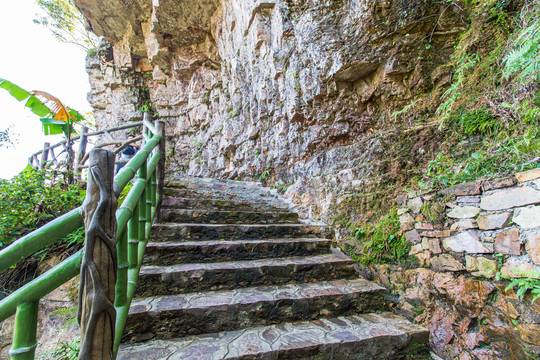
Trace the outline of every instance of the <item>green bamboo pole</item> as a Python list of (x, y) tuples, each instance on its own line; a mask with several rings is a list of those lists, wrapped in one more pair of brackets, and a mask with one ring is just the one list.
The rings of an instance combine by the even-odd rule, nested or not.
[(13, 341), (11, 350), (9, 352), (12, 360), (33, 360), (35, 355), (35, 351), (37, 344), (37, 339), (36, 335), (37, 331), (38, 309), (39, 301), (31, 301), (33, 302), (24, 303), (18, 306), (16, 311), (15, 324), (13, 334)]
[(136, 155), (126, 164), (115, 178), (116, 191), (118, 196), (119, 194), (130, 180), (134, 177), (138, 170), (140, 170), (151, 154), (153, 149), (158, 146), (162, 136), (156, 135), (145, 144), (142, 149), (138, 151)]
[[(128, 254), (129, 268), (130, 270), (136, 268), (138, 264), (138, 249), (140, 240), (139, 237), (139, 214), (138, 203), (133, 212), (133, 216), (130, 220), (128, 224)], [(128, 275), (128, 282), (131, 280)]]
[(17, 240), (7, 247), (0, 251), (0, 273), (14, 265), (21, 260), (33, 254), (37, 251), (54, 242), (60, 238), (74, 231), (83, 226), (83, 222), (79, 207), (61, 216), (38, 229)]
[[(115, 340), (113, 349), (115, 356), (117, 354), (127, 319), (131, 303), (136, 287), (137, 281), (145, 251), (150, 232), (149, 230), (143, 233), (139, 233), (139, 235), (143, 240), (139, 242), (138, 264), (134, 269), (130, 269), (128, 273), (128, 289), (127, 291), (128, 303), (123, 306), (117, 308), (117, 316)], [(150, 217), (153, 218), (157, 215), (153, 212)]]
[(152, 193), (151, 199), (152, 205), (152, 209), (154, 212), (157, 205), (157, 186), (156, 169), (152, 171), (151, 184), (152, 190), (151, 195)]
[(118, 259), (117, 272), (117, 278), (115, 286), (115, 306), (122, 306), (127, 303), (127, 294), (128, 272), (128, 248), (128, 232), (126, 226), (122, 229), (118, 229), (117, 234), (120, 233), (117, 237), (117, 255)]
[(37, 278), (28, 283), (0, 301), (0, 321), (4, 320), (15, 313), (17, 306), (23, 303), (35, 302), (58, 287), (79, 274), (82, 255), (81, 250)]

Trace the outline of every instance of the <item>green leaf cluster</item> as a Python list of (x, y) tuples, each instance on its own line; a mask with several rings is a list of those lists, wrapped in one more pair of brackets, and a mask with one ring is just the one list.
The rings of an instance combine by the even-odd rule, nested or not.
[(532, 295), (531, 304), (540, 297), (540, 273), (533, 270), (528, 272), (524, 271), (514, 271), (517, 275), (525, 277), (513, 279), (510, 283), (506, 288), (505, 291), (507, 291), (517, 286), (516, 294), (519, 299), (523, 301), (523, 299), (527, 292), (530, 291)]
[(5, 90), (18, 101), (25, 101), (25, 106), (36, 115), (39, 116), (43, 126), (44, 135), (54, 135), (64, 133), (67, 137), (71, 134), (77, 134), (73, 127), (73, 123), (83, 122), (84, 118), (77, 110), (66, 107), (66, 121), (62, 121), (58, 119), (58, 115), (53, 112), (48, 106), (33, 93), (37, 92), (30, 92), (24, 89), (8, 80), (0, 78), (0, 88)]
[(353, 230), (354, 239), (359, 242), (361, 253), (353, 257), (364, 265), (368, 265), (372, 263), (396, 263), (401, 261), (407, 256), (410, 249), (410, 245), (405, 238), (400, 232), (400, 224), (397, 212), (395, 210), (382, 217), (380, 221), (374, 225), (370, 224), (366, 224)]
[[(36, 170), (29, 166), (16, 176), (9, 180), (0, 180), (0, 246), (5, 246), (22, 236), (30, 232), (72, 209), (82, 204), (85, 196), (85, 190), (74, 184), (70, 184), (66, 181), (60, 181), (49, 172)], [(65, 239), (69, 241), (76, 241), (81, 237), (77, 235), (77, 239)]]

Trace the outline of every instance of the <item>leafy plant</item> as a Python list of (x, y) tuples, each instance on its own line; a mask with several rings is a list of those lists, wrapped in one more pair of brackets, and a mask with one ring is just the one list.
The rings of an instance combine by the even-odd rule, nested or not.
[(267, 164), (267, 165), (265, 169), (261, 174), (259, 177), (259, 180), (264, 181), (270, 174), (272, 170), (271, 168), (271, 164)]
[(523, 298), (529, 290), (533, 296), (531, 302), (532, 303), (540, 297), (540, 272), (532, 270), (530, 271), (522, 271), (514, 270), (514, 273), (520, 276), (525, 276), (521, 278), (516, 278), (512, 280), (505, 290), (505, 292), (517, 286), (516, 296), (517, 295), (519, 299), (523, 301)]
[(72, 133), (76, 133), (73, 128), (73, 123), (78, 123), (85, 118), (77, 111), (66, 106), (58, 99), (49, 93), (41, 91), (27, 91), (15, 84), (7, 80), (0, 78), (0, 88), (5, 89), (13, 97), (18, 101), (26, 101), (24, 105), (40, 118), (43, 125), (43, 130), (45, 135), (52, 135), (64, 133), (68, 139)]
[[(85, 191), (76, 185), (68, 183), (65, 178), (62, 182), (50, 172), (36, 170), (29, 166), (10, 180), (0, 180), (0, 246), (6, 246), (18, 238), (50, 221), (81, 204), (85, 196)], [(65, 241), (74, 242), (80, 240), (80, 232), (69, 236)]]
[(386, 215), (377, 223), (373, 225), (367, 224), (361, 227), (354, 228), (353, 232), (354, 238), (361, 244), (361, 254), (359, 254), (358, 259), (362, 264), (367, 265), (374, 263), (398, 262), (404, 258), (409, 252), (410, 246), (405, 238), (400, 232), (400, 225), (397, 213), (395, 210)]
[(97, 48), (98, 40), (97, 36), (86, 29), (86, 20), (71, 0), (36, 0), (36, 2), (43, 12), (42, 14), (37, 14), (34, 23), (42, 25), (49, 29), (58, 40), (62, 42), (74, 44), (88, 51), (89, 50)]
[(78, 340), (74, 340), (70, 343), (66, 342), (58, 342), (53, 350), (43, 354), (37, 358), (40, 360), (77, 360), (79, 355), (80, 349), (80, 344)]
[[(521, 81), (525, 83), (536, 81), (540, 73), (540, 1), (530, 1), (531, 5), (529, 10), (522, 14), (522, 19), (524, 23), (522, 29), (511, 44), (512, 50), (505, 56), (504, 60), (505, 64), (503, 72), (503, 76), (506, 78), (519, 74)], [(524, 9), (528, 9), (527, 5)]]

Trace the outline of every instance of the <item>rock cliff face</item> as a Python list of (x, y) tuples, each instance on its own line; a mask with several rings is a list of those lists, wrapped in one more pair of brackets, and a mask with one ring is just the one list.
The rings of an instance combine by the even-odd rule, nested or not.
[[(261, 179), (284, 188), (294, 184), (288, 195), (328, 221), (332, 205), (344, 193), (361, 189), (372, 198), (377, 196), (378, 183), (394, 180), (391, 168), (414, 168), (415, 156), (430, 151), (416, 140), (429, 135), (429, 127), (419, 130), (410, 128), (421, 123), (421, 112), (394, 114), (408, 105), (417, 105), (416, 97), (448, 83), (451, 71), (444, 66), (452, 52), (456, 36), (464, 29), (466, 15), (458, 2), (440, 4), (427, 0), (406, 1), (253, 1), (231, 0), (101, 2), (77, 0), (77, 4), (96, 33), (105, 37), (111, 45), (102, 45), (98, 57), (90, 57), (87, 64), (92, 86), (90, 101), (94, 107), (98, 126), (102, 127), (141, 118), (141, 109), (151, 109), (167, 122), (170, 145), (170, 168), (192, 175), (226, 178)], [(388, 151), (404, 151), (411, 154), (406, 161), (388, 162)], [(403, 148), (391, 150), (401, 136), (412, 140)]]
[[(92, 89), (89, 98), (94, 108), (98, 128), (141, 119), (143, 110), (152, 112), (167, 123), (169, 170), (185, 175), (247, 180), (258, 179), (281, 190), (307, 214), (333, 224), (343, 220), (351, 223), (369, 217), (379, 210), (396, 205), (401, 186), (418, 173), (417, 167), (438, 150), (440, 133), (428, 119), (439, 105), (441, 96), (452, 80), (451, 57), (460, 34), (469, 27), (468, 1), (396, 0), (369, 1), (365, 0), (152, 0), (108, 1), (74, 0), (94, 31), (105, 38), (96, 55), (88, 57), (87, 64)], [(506, 358), (511, 352), (521, 359), (532, 351), (538, 351), (536, 338), (524, 347), (513, 330), (514, 318), (501, 308), (508, 302), (521, 307), (524, 303), (492, 281), (477, 280), (464, 274), (472, 265), (452, 258), (455, 269), (448, 269), (448, 253), (434, 258), (433, 269), (394, 270), (384, 266), (376, 268), (373, 275), (400, 295), (402, 310), (408, 307), (411, 318), (416, 316), (415, 308), (428, 309), (416, 318), (431, 328), (433, 349), (447, 358), (472, 359)], [(521, 339), (538, 322), (523, 314), (525, 330), (519, 332)], [(501, 9), (519, 1), (491, 1)], [(478, 294), (462, 300), (471, 291)], [(492, 295), (498, 291), (501, 295), (498, 300)]]

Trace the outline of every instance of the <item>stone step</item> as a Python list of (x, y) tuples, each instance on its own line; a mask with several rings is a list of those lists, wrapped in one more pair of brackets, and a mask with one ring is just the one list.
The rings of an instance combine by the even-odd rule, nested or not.
[(162, 202), (163, 208), (199, 209), (245, 211), (287, 211), (289, 207), (284, 206), (280, 207), (271, 206), (265, 203), (260, 203), (254, 204), (251, 202), (246, 202), (229, 200), (215, 199), (188, 198), (176, 197), (165, 197)]
[[(252, 197), (242, 196), (246, 194), (237, 193), (215, 192), (210, 190), (185, 188), (179, 187), (164, 187), (163, 192), (164, 196), (168, 197), (172, 197), (193, 198), (191, 199), (202, 198), (235, 201), (245, 201), (249, 198), (249, 202), (254, 204), (271, 202), (272, 203), (276, 203), (276, 195), (263, 193), (259, 194), (256, 194)], [(245, 192), (249, 191), (247, 188)]]
[(163, 209), (161, 213), (163, 222), (187, 223), (218, 224), (272, 224), (287, 223), (291, 224), (298, 223), (298, 214), (290, 212), (271, 212), (235, 211), (212, 210), (196, 209)]
[(273, 258), (291, 256), (301, 256), (321, 254), (329, 252), (332, 240), (315, 238), (298, 238), (296, 239), (273, 239), (251, 240), (238, 240), (190, 241), (174, 243), (148, 243), (145, 253), (144, 260), (144, 265), (170, 265), (186, 263), (199, 263), (238, 260), (251, 260), (265, 258)]
[(165, 295), (212, 290), (229, 289), (262, 285), (271, 285), (292, 282), (308, 282), (355, 277), (354, 261), (342, 254), (327, 254), (323, 255), (244, 261), (221, 262), (197, 264), (197, 263), (167, 266), (146, 266), (141, 268), (136, 293), (138, 297)]
[(194, 336), (179, 339), (151, 341), (146, 343), (122, 345), (117, 360), (156, 360), (160, 359), (175, 360), (213, 360), (270, 359), (353, 360), (364, 359), (368, 360), (403, 359), (411, 349), (425, 344), (428, 340), (428, 330), (412, 323), (401, 317), (388, 313), (350, 316), (308, 321), (254, 327), (241, 330)]
[(328, 227), (316, 225), (294, 224), (201, 224), (186, 223), (184, 224), (174, 223), (161, 223), (153, 225), (150, 240), (156, 242), (173, 241), (171, 242), (187, 241), (210, 240), (230, 240), (241, 239), (245, 240), (256, 239), (283, 238), (304, 237), (309, 235), (314, 236), (323, 236)]
[(190, 335), (227, 331), (248, 327), (294, 321), (315, 319), (322, 315), (326, 317), (364, 313), (382, 309), (384, 288), (374, 283), (361, 279), (353, 280), (336, 280), (328, 282), (291, 284), (286, 285), (254, 287), (222, 291), (140, 299), (132, 303), (126, 327), (129, 331), (123, 338), (128, 341), (146, 340), (150, 338), (165, 339)]

